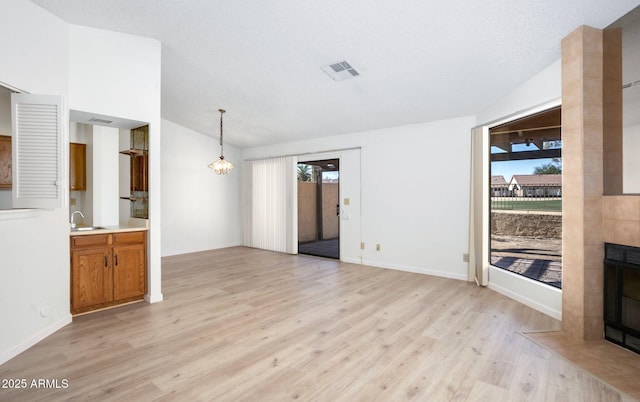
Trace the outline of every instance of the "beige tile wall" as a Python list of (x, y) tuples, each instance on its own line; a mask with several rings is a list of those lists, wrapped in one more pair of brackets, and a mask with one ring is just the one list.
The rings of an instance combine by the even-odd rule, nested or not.
[(603, 196), (604, 241), (606, 242), (620, 244), (629, 246), (640, 247), (640, 195), (621, 195), (617, 196)]
[(605, 233), (627, 237), (634, 235), (627, 221), (604, 219), (611, 213), (609, 201), (603, 197), (604, 193), (620, 194), (622, 190), (622, 102), (621, 43), (619, 31), (607, 32), (582, 25), (562, 41), (562, 81), (563, 179), (563, 332), (580, 339), (590, 340), (603, 338), (603, 266)]

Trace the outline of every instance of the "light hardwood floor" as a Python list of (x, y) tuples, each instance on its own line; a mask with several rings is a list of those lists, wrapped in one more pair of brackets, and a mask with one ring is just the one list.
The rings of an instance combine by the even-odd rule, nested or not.
[(523, 400), (548, 401), (610, 401), (631, 400), (564, 359), (523, 337), (522, 331), (559, 330), (559, 322), (492, 291), (467, 282), (356, 265), (306, 256), (293, 256), (240, 247), (163, 258), (163, 302), (151, 305), (141, 303), (74, 318), (74, 322), (0, 367), (0, 378), (51, 379), (68, 380), (67, 389), (0, 390), (0, 400), (122, 400), (319, 401), (388, 401), (405, 400), (428, 401), (500, 401)]

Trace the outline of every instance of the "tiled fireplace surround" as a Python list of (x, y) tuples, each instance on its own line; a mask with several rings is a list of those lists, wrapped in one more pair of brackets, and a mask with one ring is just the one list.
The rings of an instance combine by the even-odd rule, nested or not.
[(640, 247), (640, 195), (622, 195), (622, 42), (620, 29), (604, 30), (581, 26), (562, 40), (562, 123), (563, 157), (563, 267), (562, 330), (569, 336), (584, 340), (603, 340), (603, 274), (604, 242)]

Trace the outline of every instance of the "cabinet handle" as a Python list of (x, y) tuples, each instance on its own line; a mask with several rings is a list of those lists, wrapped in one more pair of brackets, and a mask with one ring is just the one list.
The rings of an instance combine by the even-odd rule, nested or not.
[(117, 267), (118, 263), (118, 256), (119, 255), (115, 254), (115, 264)]
[(107, 268), (108, 264), (108, 258), (105, 254), (104, 259), (104, 267)]

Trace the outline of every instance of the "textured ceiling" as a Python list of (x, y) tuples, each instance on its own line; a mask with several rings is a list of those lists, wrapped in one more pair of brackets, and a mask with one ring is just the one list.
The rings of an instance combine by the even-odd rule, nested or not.
[[(536, 1), (490, 0), (476, 1), (384, 0), (255, 0), (235, 1), (201, 0), (31, 0), (70, 23), (156, 38), (162, 42), (162, 117), (205, 134), (217, 137), (218, 108), (225, 108), (225, 140), (239, 148), (402, 125), (475, 114), (559, 58), (561, 39), (582, 23), (602, 29), (639, 4), (640, 0), (542, 0)], [(361, 74), (358, 78), (335, 83), (321, 70), (322, 66), (345, 60), (352, 64)]]

